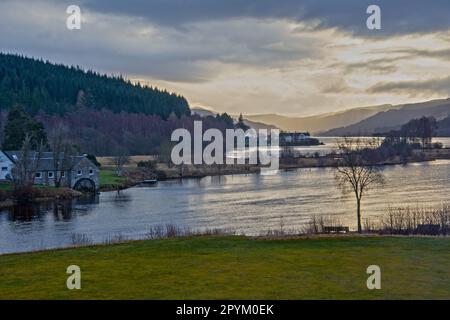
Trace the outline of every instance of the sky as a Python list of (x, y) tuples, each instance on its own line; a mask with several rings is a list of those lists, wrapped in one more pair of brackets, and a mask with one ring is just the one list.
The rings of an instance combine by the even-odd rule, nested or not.
[[(399, 104), (449, 97), (450, 90), (450, 0), (347, 0), (149, 0), (145, 1), (131, 0), (0, 0), (0, 51), (17, 53), (65, 64), (76, 65), (110, 74), (120, 74), (129, 79), (174, 91), (186, 97), (192, 107), (203, 107), (220, 112), (252, 114), (276, 113), (291, 116), (301, 116), (340, 111), (348, 108), (385, 104)], [(369, 30), (366, 25), (368, 5), (377, 4), (381, 10), (381, 30)], [(66, 26), (68, 5), (78, 5), (81, 9), (81, 30), (69, 30)]]

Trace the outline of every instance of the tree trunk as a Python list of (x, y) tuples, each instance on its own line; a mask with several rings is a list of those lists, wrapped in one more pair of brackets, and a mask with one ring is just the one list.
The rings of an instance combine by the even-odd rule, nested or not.
[(62, 173), (61, 171), (59, 174), (58, 176), (58, 171), (56, 171), (55, 174), (55, 186), (56, 188), (60, 188), (61, 185)]
[(358, 233), (360, 234), (362, 233), (361, 218), (361, 200), (358, 196), (357, 198), (357, 221)]

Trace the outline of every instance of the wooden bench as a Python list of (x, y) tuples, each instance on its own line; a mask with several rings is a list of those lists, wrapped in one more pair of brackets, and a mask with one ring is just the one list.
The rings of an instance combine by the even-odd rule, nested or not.
[(324, 226), (323, 228), (323, 232), (326, 233), (348, 233), (349, 231), (349, 227), (345, 226)]

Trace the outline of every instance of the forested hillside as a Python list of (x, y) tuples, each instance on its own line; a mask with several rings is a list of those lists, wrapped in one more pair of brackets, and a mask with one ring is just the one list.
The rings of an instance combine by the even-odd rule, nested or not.
[(209, 128), (217, 128), (222, 131), (233, 126), (233, 119), (225, 114), (207, 117), (191, 116), (188, 102), (184, 97), (154, 88), (134, 85), (120, 77), (105, 76), (93, 71), (86, 71), (79, 67), (69, 67), (48, 62), (15, 55), (0, 53), (0, 140), (3, 149), (14, 150), (20, 149), (26, 135), (31, 136), (35, 146), (38, 138), (48, 135), (49, 143), (57, 135), (63, 134), (65, 143), (72, 145), (80, 153), (90, 153), (100, 156), (150, 154), (161, 154), (170, 151), (170, 135), (176, 128), (185, 128), (192, 131), (194, 120), (202, 120), (205, 130)]
[(83, 108), (98, 110), (106, 109), (116, 113), (122, 112), (135, 113), (142, 113), (146, 115), (156, 115), (166, 120), (172, 112), (178, 116), (190, 114), (188, 102), (181, 96), (154, 88), (135, 85), (121, 77), (114, 77), (103, 75), (93, 71), (87, 71), (79, 67), (70, 67), (51, 63), (47, 61), (32, 59), (16, 55), (0, 53), (0, 110), (8, 110), (16, 104), (22, 104), (29, 114), (34, 115), (40, 111), (52, 115), (60, 115)]

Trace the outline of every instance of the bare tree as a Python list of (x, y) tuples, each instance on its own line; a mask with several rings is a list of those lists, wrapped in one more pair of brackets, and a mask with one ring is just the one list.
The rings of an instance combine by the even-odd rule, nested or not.
[(67, 136), (68, 129), (62, 125), (58, 125), (50, 134), (50, 141), (51, 147), (53, 154), (53, 166), (55, 170), (54, 179), (55, 187), (60, 187), (64, 173), (72, 170), (74, 163), (72, 159), (74, 152), (73, 148), (68, 141)]
[(123, 168), (125, 165), (126, 164), (130, 162), (130, 157), (124, 152), (122, 152), (112, 158), (112, 163), (115, 167), (116, 168), (116, 172), (118, 175), (122, 175), (123, 173)]
[(30, 186), (34, 184), (35, 175), (38, 167), (41, 160), (41, 156), (44, 149), (44, 144), (42, 143), (38, 146), (37, 150), (32, 150), (32, 138), (27, 134), (24, 139), (23, 144), (17, 159), (15, 159), (15, 164), (12, 170), (12, 178), (15, 190), (21, 188)]
[(170, 168), (174, 165), (171, 158), (171, 154), (174, 144), (169, 141), (164, 140), (160, 145), (159, 152), (158, 160), (163, 163), (168, 164), (166, 165)]
[(355, 194), (357, 210), (357, 221), (358, 233), (362, 233), (361, 218), (361, 201), (366, 192), (373, 186), (385, 183), (384, 179), (379, 167), (370, 156), (373, 155), (372, 151), (379, 146), (379, 140), (374, 139), (370, 140), (364, 140), (360, 138), (353, 139), (349, 138), (345, 138), (338, 142), (338, 147), (341, 157), (341, 162), (336, 168), (335, 178), (341, 188), (345, 192), (349, 190)]

